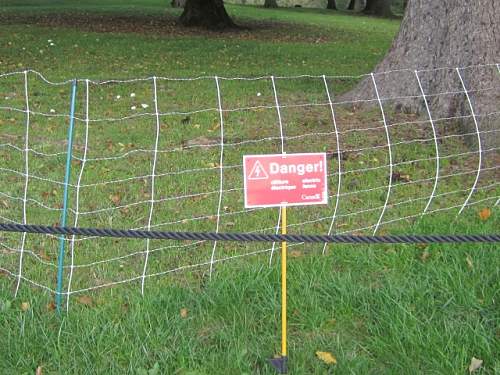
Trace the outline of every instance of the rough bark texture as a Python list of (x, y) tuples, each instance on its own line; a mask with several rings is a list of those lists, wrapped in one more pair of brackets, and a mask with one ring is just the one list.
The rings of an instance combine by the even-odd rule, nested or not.
[(174, 7), (178, 7), (183, 8), (185, 6), (186, 0), (172, 0), (171, 2), (171, 6)]
[(218, 29), (231, 28), (236, 26), (227, 13), (222, 0), (187, 0), (182, 14), (179, 21), (185, 26), (196, 26), (213, 29)]
[(337, 9), (335, 0), (328, 0), (327, 5), (327, 9), (331, 9), (335, 10)]
[(352, 11), (360, 11), (364, 9), (366, 5), (366, 0), (350, 0), (350, 1), (346, 9)]
[(391, 8), (392, 0), (367, 0), (366, 5), (362, 13), (373, 15), (384, 17), (392, 17), (393, 15)]
[(277, 1), (275, 0), (265, 0), (264, 5), (265, 8), (277, 8), (278, 6)]
[[(445, 95), (440, 93), (464, 91), (456, 67), (461, 67), (460, 72), (470, 96), (481, 132), (500, 128), (500, 116), (487, 114), (500, 111), (500, 72), (495, 64), (500, 63), (500, 0), (477, 0), (473, 2), (466, 0), (409, 0), (399, 33), (383, 61), (375, 69), (375, 73), (392, 71), (400, 69), (410, 69), (403, 71), (376, 75), (376, 81), (381, 96), (387, 98), (420, 95), (420, 90), (413, 70), (418, 70), (427, 99), (435, 118), (467, 116), (460, 124), (467, 133), (475, 133), (475, 125), (470, 116), (471, 112), (466, 96), (462, 93)], [(395, 99), (384, 102), (385, 106), (403, 110), (407, 112), (425, 112), (424, 101), (420, 99)], [(374, 97), (373, 82), (369, 76), (345, 97), (360, 98)], [(483, 147), (499, 146), (500, 131), (481, 135)], [(475, 141), (476, 135), (468, 139)], [(438, 70), (433, 68), (447, 68)]]

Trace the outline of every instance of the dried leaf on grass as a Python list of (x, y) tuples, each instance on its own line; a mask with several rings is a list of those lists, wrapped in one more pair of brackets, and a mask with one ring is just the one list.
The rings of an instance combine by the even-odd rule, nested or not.
[(47, 310), (50, 311), (54, 311), (56, 308), (56, 306), (54, 302), (53, 301), (49, 302), (46, 306)]
[(468, 255), (466, 258), (467, 267), (470, 269), (473, 269), (473, 262), (470, 256)]
[(41, 249), (39, 252), (39, 254), (40, 258), (46, 261), (50, 261), (51, 259), (48, 255), (44, 249)]
[(333, 365), (337, 363), (337, 361), (335, 357), (332, 353), (328, 352), (316, 351), (316, 354), (317, 358), (326, 364), (330, 365), (334, 364)]
[(121, 198), (119, 194), (113, 194), (109, 196), (110, 200), (116, 205), (119, 205), (121, 201)]
[(22, 302), (21, 305), (21, 310), (25, 312), (25, 311), (29, 310), (30, 306), (29, 302)]
[(479, 216), (482, 221), (484, 221), (488, 220), (491, 215), (491, 209), (489, 208), (484, 208), (479, 212)]
[(188, 310), (187, 308), (184, 308), (180, 309), (180, 316), (183, 318), (187, 318), (188, 314)]
[(483, 364), (483, 360), (472, 357), (471, 362), (468, 369), (470, 374), (471, 373), (474, 372), (479, 369), (482, 365)]
[(92, 307), (93, 305), (93, 301), (92, 297), (85, 295), (77, 298), (77, 301), (82, 304), (87, 306)]
[(420, 258), (422, 262), (426, 262), (429, 258), (431, 256), (430, 252), (426, 249), (421, 253)]
[(403, 182), (407, 183), (411, 182), (411, 179), (409, 174), (403, 174), (398, 172), (394, 172), (391, 177), (391, 179), (393, 183), (398, 182)]

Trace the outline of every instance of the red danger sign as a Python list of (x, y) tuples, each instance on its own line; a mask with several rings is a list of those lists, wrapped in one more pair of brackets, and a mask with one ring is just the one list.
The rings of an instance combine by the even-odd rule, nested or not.
[(327, 183), (326, 153), (302, 153), (299, 154), (247, 155), (243, 157), (245, 208), (284, 206), (328, 204)]

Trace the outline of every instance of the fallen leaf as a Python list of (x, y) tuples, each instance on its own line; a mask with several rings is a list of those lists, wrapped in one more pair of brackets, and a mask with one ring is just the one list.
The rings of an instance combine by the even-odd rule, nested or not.
[(93, 301), (91, 297), (89, 296), (81, 296), (77, 298), (77, 301), (82, 304), (90, 307), (93, 306)]
[(477, 370), (482, 366), (483, 362), (483, 360), (472, 357), (471, 362), (468, 369), (469, 371), (469, 373), (471, 373)]
[(473, 263), (471, 257), (468, 255), (466, 258), (467, 265), (469, 269), (473, 269)]
[(298, 250), (293, 250), (288, 254), (292, 257), (295, 258), (302, 256), (302, 252)]
[(406, 174), (402, 174), (397, 172), (394, 172), (391, 178), (392, 182), (407, 182), (405, 183), (411, 182), (411, 180), (410, 175)]
[(108, 151), (112, 151), (113, 149), (113, 144), (112, 140), (107, 140), (106, 143), (107, 147), (106, 147)]
[(336, 358), (329, 352), (316, 351), (316, 355), (318, 359), (322, 361), (326, 364), (330, 365), (332, 364), (336, 364), (337, 362)]
[(479, 216), (482, 221), (486, 221), (491, 215), (491, 210), (488, 208), (484, 208), (479, 212)]
[(186, 308), (182, 308), (180, 311), (180, 316), (183, 318), (187, 318), (188, 314), (188, 309)]
[(109, 197), (112, 202), (116, 205), (119, 205), (121, 201), (121, 198), (119, 194), (111, 194)]
[(21, 305), (21, 310), (25, 312), (26, 311), (30, 308), (30, 304), (27, 302), (22, 302)]
[(46, 261), (50, 261), (51, 259), (47, 254), (45, 250), (41, 249), (39, 252), (39, 254), (40, 258)]
[(42, 375), (42, 366), (38, 366), (36, 369), (35, 375)]
[(422, 262), (426, 262), (430, 256), (431, 255), (427, 249), (425, 249), (420, 256), (420, 258)]
[(54, 311), (56, 308), (56, 306), (54, 302), (53, 301), (49, 302), (46, 306), (47, 310), (50, 311)]

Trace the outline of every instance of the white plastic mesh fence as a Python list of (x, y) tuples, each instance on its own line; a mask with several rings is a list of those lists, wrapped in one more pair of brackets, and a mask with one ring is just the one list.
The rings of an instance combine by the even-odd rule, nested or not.
[[(290, 209), (288, 230), (293, 233), (378, 233), (389, 230), (408, 230), (425, 215), (444, 213), (451, 219), (472, 205), (498, 205), (500, 188), (498, 180), (499, 148), (484, 139), (498, 137), (499, 126), (482, 126), (500, 122), (500, 111), (481, 112), (478, 100), (482, 97), (500, 97), (500, 67), (496, 64), (479, 66), (416, 71), (402, 70), (358, 76), (314, 76), (238, 78), (206, 77), (179, 79), (161, 77), (106, 81), (78, 80), (68, 222), (75, 226), (178, 231), (237, 231), (275, 233), (279, 230), (279, 209), (243, 209), (242, 156), (248, 154), (310, 152), (328, 152), (330, 205)], [(0, 74), (0, 221), (15, 223), (55, 224), (61, 220), (69, 116), (69, 94), (72, 81), (52, 82), (33, 70)], [(153, 278), (175, 272), (202, 277), (212, 274), (219, 263), (251, 256), (271, 262), (277, 245), (115, 239), (73, 236), (66, 238), (68, 251), (64, 264), (64, 295), (69, 302), (72, 295), (114, 285), (136, 282), (143, 293)], [(55, 294), (58, 249), (56, 236), (0, 234), (0, 271), (16, 280), (16, 292), (24, 281)], [(387, 96), (378, 81), (382, 74), (385, 80), (410, 75), (415, 85), (401, 88), (401, 96)], [(454, 76), (454, 84), (441, 92), (430, 92), (425, 83), (438, 70)], [(339, 94), (365, 79), (372, 81), (372, 87), (361, 98), (347, 99)], [(493, 72), (496, 78), (485, 87), (470, 87), (471, 75), (480, 70)], [(462, 115), (449, 116), (440, 108), (444, 100), (463, 103)], [(325, 252), (330, 245), (294, 244), (303, 250)]]

